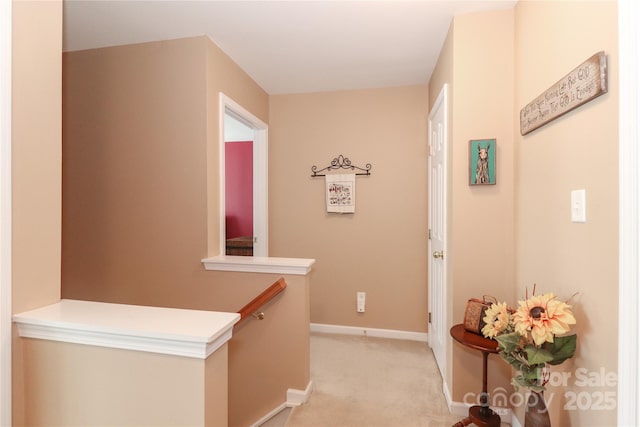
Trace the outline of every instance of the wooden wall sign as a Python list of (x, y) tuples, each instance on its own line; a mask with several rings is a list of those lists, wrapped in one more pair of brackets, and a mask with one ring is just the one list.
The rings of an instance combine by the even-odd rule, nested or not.
[(520, 133), (524, 135), (546, 124), (608, 91), (607, 82), (607, 61), (606, 54), (602, 51), (592, 56), (520, 110)]

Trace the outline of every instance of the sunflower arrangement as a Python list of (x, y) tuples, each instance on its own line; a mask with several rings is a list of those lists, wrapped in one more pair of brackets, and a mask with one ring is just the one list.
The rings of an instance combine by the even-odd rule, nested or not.
[(569, 305), (565, 302), (559, 301), (553, 293), (536, 296), (534, 287), (534, 295), (523, 301), (518, 301), (518, 310), (513, 310), (507, 307), (506, 303), (494, 303), (486, 311), (483, 319), (486, 324), (481, 331), (485, 337), (495, 339), (498, 343), (501, 357), (519, 372), (511, 381), (515, 387), (526, 387), (536, 392), (544, 391), (550, 375), (546, 365), (559, 365), (575, 354), (577, 335), (566, 335), (570, 330), (570, 325), (575, 325), (576, 321)]

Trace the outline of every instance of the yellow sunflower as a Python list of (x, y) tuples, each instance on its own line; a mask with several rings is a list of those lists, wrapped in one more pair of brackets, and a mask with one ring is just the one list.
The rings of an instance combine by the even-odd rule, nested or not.
[(506, 303), (493, 303), (485, 312), (485, 316), (483, 319), (486, 325), (482, 328), (482, 332), (485, 337), (492, 338), (506, 331), (509, 326), (511, 320), (511, 316), (507, 308)]
[(519, 301), (519, 307), (513, 317), (516, 332), (524, 336), (526, 336), (529, 331), (535, 344), (539, 346), (546, 342), (554, 342), (554, 336), (564, 334), (570, 330), (569, 325), (574, 325), (576, 321), (572, 313), (569, 305), (564, 302), (556, 300), (554, 293), (550, 293), (539, 296), (533, 296), (525, 301)]

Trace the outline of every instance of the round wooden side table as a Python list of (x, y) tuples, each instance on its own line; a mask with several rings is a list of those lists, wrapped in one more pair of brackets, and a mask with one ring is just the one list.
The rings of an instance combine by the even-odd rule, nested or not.
[(470, 406), (468, 417), (457, 423), (452, 427), (463, 427), (473, 423), (479, 427), (500, 427), (501, 421), (499, 415), (490, 409), (489, 400), (489, 396), (487, 390), (487, 375), (488, 355), (492, 353), (496, 355), (499, 351), (497, 342), (474, 333), (468, 332), (462, 323), (451, 327), (450, 333), (453, 339), (465, 346), (482, 352), (483, 358), (483, 372), (482, 393), (480, 397), (480, 405)]

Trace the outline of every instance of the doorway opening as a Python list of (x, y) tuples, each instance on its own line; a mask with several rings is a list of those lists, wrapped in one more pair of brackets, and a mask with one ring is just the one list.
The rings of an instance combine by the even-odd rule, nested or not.
[(253, 256), (254, 229), (253, 221), (253, 130), (230, 115), (225, 113), (224, 121), (225, 167), (225, 229), (226, 255)]
[(268, 182), (267, 155), (268, 151), (267, 140), (267, 125), (230, 98), (220, 93), (220, 141), (225, 142), (220, 144), (220, 218), (225, 219), (220, 221), (220, 254), (268, 257)]

